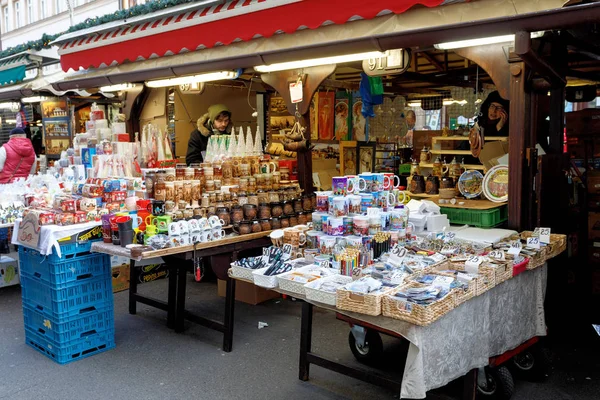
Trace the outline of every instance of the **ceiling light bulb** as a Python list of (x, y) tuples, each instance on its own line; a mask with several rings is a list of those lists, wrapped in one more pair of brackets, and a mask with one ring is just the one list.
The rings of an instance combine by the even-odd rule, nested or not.
[(222, 71), (203, 74), (166, 79), (150, 81), (145, 82), (146, 86), (153, 88), (176, 86), (187, 84), (232, 79), (238, 78), (240, 74), (240, 70), (236, 71)]
[(302, 60), (266, 65), (255, 66), (254, 69), (257, 72), (263, 73), (287, 70), (299, 69), (323, 65), (327, 65), (348, 62), (367, 60), (367, 59), (384, 57), (387, 53), (379, 52), (368, 52), (364, 53), (359, 53), (344, 55), (319, 58)]

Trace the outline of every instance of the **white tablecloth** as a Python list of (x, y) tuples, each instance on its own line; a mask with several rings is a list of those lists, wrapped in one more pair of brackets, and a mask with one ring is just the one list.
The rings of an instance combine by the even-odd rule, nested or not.
[(427, 391), (443, 386), (473, 369), (488, 365), (489, 358), (513, 349), (534, 336), (546, 336), (546, 330), (543, 304), (547, 277), (547, 267), (545, 265), (534, 270), (527, 271), (493, 288), (482, 295), (470, 299), (429, 326), (421, 327), (406, 322), (384, 317), (374, 317), (337, 310), (336, 311), (398, 333), (410, 341), (401, 390), (401, 398), (425, 398)]
[[(102, 224), (99, 222), (89, 222), (84, 224), (78, 224), (66, 226), (51, 225), (43, 226), (41, 227), (39, 244), (34, 249), (45, 255), (51, 254), (53, 248), (56, 249), (56, 252), (59, 257), (61, 256), (60, 248), (58, 240), (78, 233)], [(12, 237), (12, 244), (23, 246), (23, 244), (18, 241), (19, 220), (14, 225), (14, 229)]]

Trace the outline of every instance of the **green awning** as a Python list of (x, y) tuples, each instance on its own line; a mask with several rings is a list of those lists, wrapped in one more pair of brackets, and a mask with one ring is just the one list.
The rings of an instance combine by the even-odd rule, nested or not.
[(20, 82), (25, 78), (26, 72), (26, 65), (22, 65), (13, 68), (0, 71), (0, 86), (11, 85)]
[(11, 57), (0, 61), (0, 86), (11, 85), (23, 81), (25, 77), (27, 67), (31, 62), (29, 59), (28, 55), (20, 55), (16, 57)]

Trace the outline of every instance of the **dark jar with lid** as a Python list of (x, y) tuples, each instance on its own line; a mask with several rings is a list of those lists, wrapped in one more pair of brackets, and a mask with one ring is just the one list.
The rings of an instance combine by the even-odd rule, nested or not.
[(290, 214), (294, 213), (294, 208), (292, 202), (288, 201), (284, 201), (283, 204), (283, 213), (286, 215), (290, 215)]
[(280, 218), (281, 228), (285, 228), (290, 227), (290, 222), (289, 217), (285, 216), (281, 217)]
[(297, 218), (298, 224), (303, 225), (307, 224), (307, 213), (303, 212), (299, 212), (297, 215)]
[(271, 228), (274, 229), (281, 229), (282, 227), (281, 221), (279, 217), (272, 217), (271, 220)]
[(238, 205), (234, 205), (231, 209), (231, 221), (237, 223), (241, 222), (244, 218), (244, 212), (242, 206)]
[(298, 213), (299, 212), (303, 211), (303, 202), (301, 198), (298, 198), (293, 200), (293, 204), (294, 212)]
[(304, 211), (308, 212), (312, 210), (312, 203), (311, 199), (309, 195), (304, 195), (302, 198), (302, 205), (303, 211)]
[(296, 214), (293, 214), (289, 215), (290, 226), (295, 226), (299, 224), (298, 222), (298, 218)]
[(268, 231), (272, 230), (272, 227), (270, 219), (266, 218), (262, 219), (260, 219), (260, 223), (262, 231)]
[(255, 220), (252, 221), (251, 229), (252, 233), (257, 233), (262, 231), (262, 229), (261, 225), (259, 221), (255, 219)]
[(257, 214), (257, 206), (253, 204), (247, 204), (243, 205), (244, 214), (245, 218), (250, 220), (256, 218)]
[(239, 234), (242, 235), (250, 234), (252, 232), (251, 223), (250, 221), (245, 220), (233, 225), (233, 231)]
[(260, 203), (258, 209), (258, 218), (261, 219), (266, 219), (271, 218), (271, 208), (269, 204), (265, 203)]
[(278, 202), (272, 202), (271, 205), (271, 215), (274, 217), (279, 217), (283, 215), (284, 213), (282, 204)]
[(224, 221), (224, 225), (227, 226), (231, 224), (231, 219), (229, 211), (230, 210), (226, 207), (217, 207), (216, 214), (218, 217)]

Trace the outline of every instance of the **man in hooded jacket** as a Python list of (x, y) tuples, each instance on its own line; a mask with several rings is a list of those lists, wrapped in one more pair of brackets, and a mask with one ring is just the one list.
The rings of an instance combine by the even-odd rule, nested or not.
[(197, 124), (197, 128), (191, 134), (188, 144), (188, 148), (186, 156), (186, 164), (199, 163), (203, 162), (208, 143), (209, 137), (213, 134), (230, 134), (232, 129), (231, 112), (228, 107), (222, 104), (216, 104), (208, 107), (208, 112), (198, 119)]

